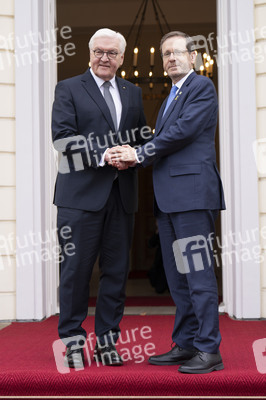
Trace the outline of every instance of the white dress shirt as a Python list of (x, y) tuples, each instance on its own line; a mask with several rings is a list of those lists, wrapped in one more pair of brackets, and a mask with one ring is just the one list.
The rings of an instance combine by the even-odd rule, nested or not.
[[(194, 69), (191, 69), (182, 79), (175, 84), (175, 86), (179, 87), (178, 88), (178, 92), (179, 91), (186, 80), (191, 73), (194, 72)], [(176, 95), (178, 93), (177, 91)]]
[[(115, 76), (109, 81), (111, 85), (109, 89), (111, 94), (114, 101), (116, 111), (117, 121), (117, 126), (119, 127), (121, 119), (122, 109), (122, 105), (120, 95), (116, 81)], [(103, 96), (104, 96), (104, 89), (103, 84), (106, 82), (95, 74), (91, 68), (90, 71), (93, 77)]]
[[(119, 92), (116, 81), (115, 76), (110, 80), (111, 85), (109, 89), (111, 94), (114, 101), (116, 111), (117, 121), (117, 126), (119, 127), (121, 119), (122, 109), (122, 104)], [(104, 89), (103, 84), (106, 82), (95, 74), (91, 68), (90, 71), (93, 77), (103, 96), (104, 96)], [(102, 167), (105, 165), (105, 160), (104, 162), (106, 151), (109, 149), (106, 149), (101, 158), (100, 163), (99, 161), (99, 166)]]

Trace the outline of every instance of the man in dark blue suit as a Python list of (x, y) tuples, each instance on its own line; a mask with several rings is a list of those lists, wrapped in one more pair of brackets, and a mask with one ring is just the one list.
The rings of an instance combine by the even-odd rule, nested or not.
[[(207, 373), (224, 368), (219, 349), (221, 338), (219, 328), (217, 287), (214, 269), (212, 246), (214, 235), (214, 224), (219, 210), (225, 208), (222, 184), (216, 165), (215, 142), (215, 133), (217, 121), (217, 98), (214, 86), (210, 79), (196, 74), (192, 68), (196, 57), (193, 40), (182, 32), (175, 31), (167, 34), (161, 39), (161, 50), (164, 69), (172, 80), (172, 88), (169, 96), (163, 104), (159, 112), (153, 140), (136, 151), (128, 146), (113, 148), (110, 163), (125, 162), (132, 166), (139, 162), (144, 167), (153, 163), (153, 177), (155, 200), (155, 213), (157, 217), (165, 270), (171, 294), (177, 307), (172, 339), (175, 345), (168, 353), (150, 357), (149, 362), (156, 365), (182, 364), (178, 371), (185, 373)], [(152, 143), (154, 147), (153, 152), (149, 151)]]
[(94, 357), (106, 365), (123, 365), (122, 360), (115, 347), (120, 331), (119, 324), (123, 315), (126, 283), (129, 266), (129, 251), (132, 237), (134, 213), (137, 209), (137, 171), (133, 168), (121, 172), (107, 164), (110, 147), (127, 143), (133, 146), (144, 143), (149, 135), (143, 110), (141, 89), (130, 83), (114, 75), (123, 62), (126, 42), (122, 35), (109, 29), (100, 29), (92, 37), (89, 43), (91, 68), (81, 75), (59, 82), (56, 87), (52, 118), (52, 129), (54, 146), (60, 153), (59, 169), (55, 190), (54, 203), (58, 208), (58, 224), (59, 242), (62, 250), (61, 259), (59, 335), (67, 346), (65, 364), (71, 367), (84, 366), (84, 352), (82, 348), (86, 339), (86, 332), (82, 325), (88, 313), (89, 285), (93, 267), (99, 254), (100, 279), (95, 316), (95, 330), (97, 341)]

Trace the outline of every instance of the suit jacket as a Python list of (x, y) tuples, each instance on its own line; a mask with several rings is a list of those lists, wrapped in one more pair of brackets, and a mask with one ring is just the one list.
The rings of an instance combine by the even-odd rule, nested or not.
[(120, 172), (109, 166), (100, 167), (99, 163), (104, 152), (108, 147), (112, 147), (116, 144), (128, 144), (132, 146), (145, 143), (145, 141), (141, 135), (141, 128), (146, 125), (142, 101), (141, 89), (127, 81), (120, 78), (116, 78), (122, 104), (122, 115), (118, 134), (114, 134), (114, 126), (109, 109), (89, 69), (84, 74), (59, 82), (56, 87), (52, 115), (52, 135), (55, 148), (61, 153), (61, 157), (55, 189), (54, 204), (58, 206), (93, 211), (97, 211), (103, 208), (109, 196), (115, 176), (117, 173), (121, 198), (124, 209), (128, 214), (137, 211), (137, 171), (134, 167)]
[[(224, 209), (225, 205), (222, 184), (216, 163), (215, 142), (215, 133), (217, 121), (217, 112), (218, 108), (216, 92), (212, 80), (203, 76), (199, 76), (194, 72), (189, 75), (163, 117), (163, 113), (167, 100), (165, 100), (159, 112), (154, 135), (152, 142), (143, 146), (137, 151), (143, 166), (154, 163), (153, 172), (153, 179), (155, 198), (159, 209), (165, 213), (180, 212), (201, 209)], [(150, 148), (152, 143), (154, 147), (152, 152)]]

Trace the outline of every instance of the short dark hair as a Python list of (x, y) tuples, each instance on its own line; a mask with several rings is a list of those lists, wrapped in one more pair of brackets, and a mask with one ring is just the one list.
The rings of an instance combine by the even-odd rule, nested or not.
[(173, 31), (169, 32), (163, 36), (160, 42), (160, 51), (162, 54), (162, 46), (165, 41), (169, 38), (174, 37), (182, 37), (186, 39), (186, 47), (188, 51), (189, 52), (193, 52), (195, 48), (195, 43), (191, 37), (187, 34), (183, 32), (179, 31)]

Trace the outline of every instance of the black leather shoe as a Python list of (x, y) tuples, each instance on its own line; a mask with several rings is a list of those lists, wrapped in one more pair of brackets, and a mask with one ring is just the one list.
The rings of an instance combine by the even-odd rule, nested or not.
[(216, 354), (212, 354), (200, 351), (198, 351), (196, 355), (191, 359), (181, 366), (179, 367), (178, 371), (183, 373), (198, 374), (202, 374), (209, 373), (213, 371), (217, 371), (225, 369), (224, 368), (220, 352)]
[(66, 367), (73, 368), (84, 368), (84, 353), (83, 348), (75, 349), (72, 350), (71, 347), (67, 347), (65, 356), (64, 360), (64, 364)]
[(196, 349), (192, 350), (186, 350), (180, 347), (176, 344), (175, 345), (169, 352), (159, 355), (155, 356), (151, 356), (148, 360), (150, 364), (157, 365), (179, 365), (191, 359), (195, 355), (197, 351)]
[(100, 361), (103, 365), (110, 366), (119, 366), (123, 365), (123, 362), (121, 357), (118, 353), (115, 346), (112, 344), (105, 346), (100, 347), (97, 343), (94, 352), (94, 359), (96, 362)]

